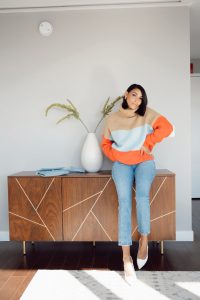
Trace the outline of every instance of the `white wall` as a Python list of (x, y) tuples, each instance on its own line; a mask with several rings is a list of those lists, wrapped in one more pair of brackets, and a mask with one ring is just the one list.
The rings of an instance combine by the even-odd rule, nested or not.
[[(0, 228), (2, 235), (1, 239), (5, 238), (8, 230), (7, 175), (23, 170), (35, 170), (42, 167), (53, 166), (80, 166), (80, 152), (86, 133), (82, 125), (75, 120), (69, 120), (59, 125), (54, 124), (63, 113), (55, 111), (51, 111), (48, 118), (44, 118), (44, 109), (53, 102), (64, 102), (67, 97), (72, 100), (79, 110), (83, 118), (92, 131), (100, 117), (100, 111), (105, 100), (109, 95), (113, 98), (122, 94), (129, 85), (135, 82), (142, 84), (145, 88), (149, 98), (149, 106), (166, 116), (176, 126), (176, 137), (166, 139), (155, 147), (154, 151), (157, 168), (166, 168), (176, 173), (177, 227), (177, 239), (192, 240), (191, 204), (190, 109), (190, 84), (189, 65), (190, 61), (189, 22), (189, 8), (185, 7), (164, 8), (153, 8), (112, 9), (52, 12), (0, 14), (1, 59), (0, 78), (1, 85), (0, 94), (1, 107), (0, 112), (0, 164)], [(54, 26), (54, 33), (48, 38), (41, 36), (38, 32), (38, 26), (41, 20), (49, 20)], [(111, 168), (111, 162), (105, 158), (103, 169)], [(102, 124), (96, 132), (100, 142)]]

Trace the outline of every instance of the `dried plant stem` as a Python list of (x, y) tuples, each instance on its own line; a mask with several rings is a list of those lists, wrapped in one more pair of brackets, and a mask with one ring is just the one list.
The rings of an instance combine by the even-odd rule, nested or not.
[(80, 117), (79, 120), (85, 128), (88, 133), (90, 132), (86, 125), (84, 123), (81, 119)]
[(103, 116), (102, 117), (98, 123), (94, 131), (95, 133), (97, 129), (100, 124), (106, 116), (107, 115), (111, 112), (114, 106), (117, 102), (123, 98), (123, 96), (119, 96), (109, 104), (108, 105), (110, 98), (109, 96), (105, 103), (102, 111)]
[[(88, 133), (90, 132), (88, 128), (82, 120), (78, 111), (71, 101), (68, 98), (67, 100), (70, 105), (68, 105), (57, 103), (50, 104), (46, 109), (45, 113), (47, 117), (47, 115), (50, 109), (51, 109), (54, 107), (63, 109), (68, 111), (70, 113), (58, 120), (56, 124), (58, 124), (66, 119), (73, 117), (79, 120), (82, 124)], [(109, 104), (108, 105), (110, 98), (109, 96), (105, 103), (102, 112), (101, 110), (102, 116), (95, 129), (94, 132), (95, 133), (98, 127), (103, 120), (112, 110), (116, 102), (117, 102), (124, 96), (118, 96), (114, 101)]]
[(95, 133), (98, 127), (105, 117), (106, 116), (102, 116), (102, 117), (95, 128), (94, 133)]

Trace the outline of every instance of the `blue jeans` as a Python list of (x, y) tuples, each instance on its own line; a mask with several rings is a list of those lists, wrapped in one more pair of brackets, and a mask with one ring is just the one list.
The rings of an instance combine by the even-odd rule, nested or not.
[(149, 196), (151, 185), (156, 173), (155, 160), (149, 160), (137, 164), (129, 165), (121, 163), (118, 161), (113, 162), (112, 169), (112, 177), (115, 184), (118, 197), (118, 245), (122, 246), (127, 245), (132, 245), (132, 228), (131, 224), (132, 208), (132, 189), (134, 180), (135, 178), (136, 194), (136, 212), (138, 228), (138, 233), (146, 235), (150, 233), (150, 207)]

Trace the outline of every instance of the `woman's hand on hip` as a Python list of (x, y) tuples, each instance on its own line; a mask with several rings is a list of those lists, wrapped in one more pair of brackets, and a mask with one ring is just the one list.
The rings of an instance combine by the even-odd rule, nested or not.
[(145, 147), (143, 145), (142, 148), (140, 150), (140, 154), (142, 155), (146, 153), (149, 154), (151, 154), (151, 152), (149, 151), (150, 150)]

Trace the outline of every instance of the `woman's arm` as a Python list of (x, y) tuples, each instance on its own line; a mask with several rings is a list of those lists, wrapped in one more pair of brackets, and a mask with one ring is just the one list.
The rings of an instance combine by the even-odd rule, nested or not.
[(165, 138), (170, 135), (173, 130), (173, 126), (172, 125), (165, 117), (161, 115), (155, 121), (152, 126), (153, 128), (153, 132), (147, 135), (144, 143), (143, 146), (144, 147), (146, 148), (151, 152), (156, 143), (160, 142)]
[(108, 139), (104, 137), (106, 136), (102, 135), (101, 147), (103, 152), (110, 160), (115, 161), (116, 159), (114, 157), (112, 150), (112, 143), (114, 142), (109, 139)]

